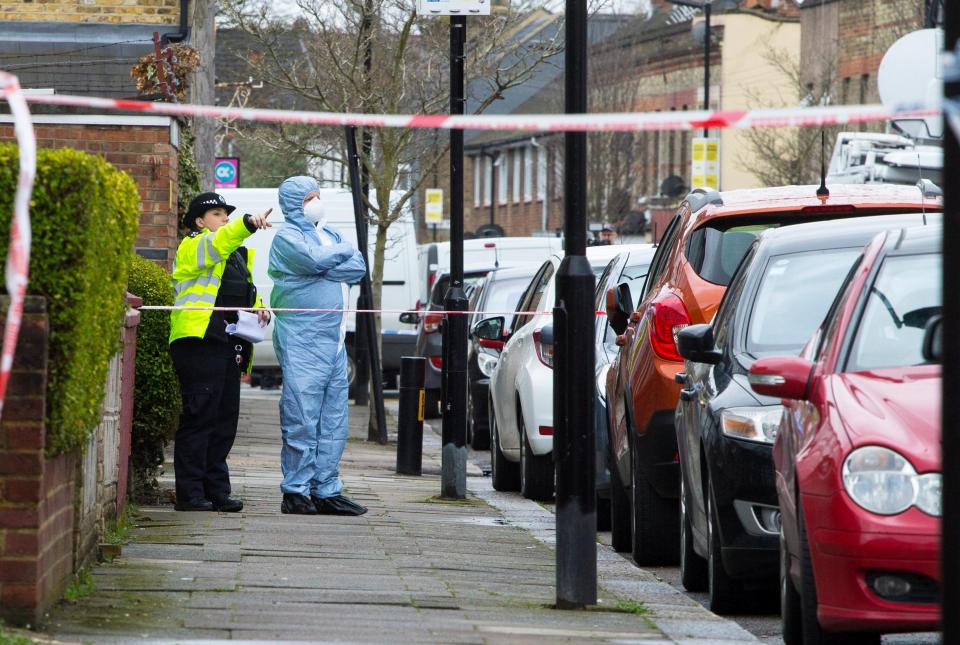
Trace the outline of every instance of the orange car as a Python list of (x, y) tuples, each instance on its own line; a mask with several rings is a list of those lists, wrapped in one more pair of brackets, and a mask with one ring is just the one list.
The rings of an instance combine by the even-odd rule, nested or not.
[(674, 415), (681, 389), (683, 362), (676, 349), (676, 332), (688, 325), (710, 322), (724, 294), (727, 283), (758, 233), (766, 228), (804, 222), (860, 216), (942, 210), (942, 198), (934, 185), (922, 182), (917, 187), (897, 185), (841, 185), (830, 187), (828, 195), (818, 196), (817, 186), (800, 186), (723, 192), (696, 189), (686, 198), (665, 231), (651, 265), (642, 294), (629, 294), (640, 305), (628, 316), (619, 302), (628, 302), (627, 293), (610, 293), (608, 299), (611, 324), (618, 320), (620, 352), (607, 374), (607, 396), (611, 482), (611, 518), (614, 548), (631, 552), (638, 565), (675, 563), (679, 556), (679, 472)]

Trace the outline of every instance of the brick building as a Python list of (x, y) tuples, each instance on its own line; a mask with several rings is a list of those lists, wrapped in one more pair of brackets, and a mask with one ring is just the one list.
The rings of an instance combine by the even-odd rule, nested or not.
[(881, 60), (889, 47), (902, 36), (924, 27), (928, 3), (917, 0), (806, 0), (799, 4), (801, 21), (801, 67), (806, 88), (811, 92), (828, 92), (832, 102), (842, 104), (862, 104), (879, 102), (877, 74)]

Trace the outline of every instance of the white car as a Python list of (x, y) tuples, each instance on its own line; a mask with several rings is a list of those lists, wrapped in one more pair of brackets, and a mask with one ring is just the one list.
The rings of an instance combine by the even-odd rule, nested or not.
[[(555, 304), (555, 275), (564, 256), (557, 253), (544, 263), (521, 298), (519, 310), (532, 313), (516, 317), (511, 334), (505, 344), (491, 379), (489, 403), (493, 487), (502, 491), (519, 489), (524, 497), (537, 500), (549, 500), (554, 493), (553, 434), (553, 339), (541, 337), (544, 327), (552, 331), (552, 310)], [(613, 257), (622, 252), (648, 245), (607, 245), (587, 248), (587, 258), (596, 274), (601, 273)], [(496, 317), (477, 323), (476, 330), (485, 324), (496, 326)], [(583, 368), (594, 370), (592, 365)]]

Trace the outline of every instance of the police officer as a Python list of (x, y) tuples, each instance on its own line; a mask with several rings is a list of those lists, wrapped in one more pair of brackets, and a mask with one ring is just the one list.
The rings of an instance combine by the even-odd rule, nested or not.
[(199, 194), (191, 202), (182, 223), (191, 233), (181, 242), (174, 261), (173, 278), (175, 305), (200, 309), (174, 310), (171, 314), (170, 352), (180, 382), (183, 407), (175, 439), (174, 460), (176, 483), (176, 509), (180, 511), (208, 511), (239, 512), (243, 507), (242, 501), (231, 496), (231, 488), (226, 460), (236, 436), (239, 411), (240, 375), (250, 364), (251, 344), (226, 334), (226, 324), (238, 321), (236, 312), (215, 312), (214, 307), (256, 308), (261, 326), (268, 324), (270, 314), (263, 306), (252, 280), (253, 251), (241, 246), (244, 240), (259, 229), (272, 227), (267, 220), (272, 208), (259, 215), (248, 215), (229, 221), (229, 214), (236, 209), (215, 192)]

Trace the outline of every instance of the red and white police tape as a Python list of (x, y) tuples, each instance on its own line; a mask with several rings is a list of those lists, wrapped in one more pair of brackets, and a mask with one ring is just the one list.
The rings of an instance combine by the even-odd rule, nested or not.
[[(436, 314), (449, 315), (482, 315), (486, 316), (503, 315), (552, 315), (552, 310), (540, 311), (504, 311), (436, 310), (388, 309), (324, 308), (279, 308), (265, 307), (264, 310), (274, 313), (320, 313), (401, 314), (408, 313), (420, 315)], [(200, 311), (223, 312), (256, 311), (247, 307), (231, 307), (181, 306), (168, 306), (153, 305), (136, 307), (138, 311)], [(606, 315), (606, 311), (596, 311), (595, 315)]]
[(36, 143), (28, 109), (16, 76), (0, 71), (0, 88), (9, 103), (14, 119), (15, 133), (19, 148), (19, 176), (14, 201), (14, 211), (10, 231), (10, 240), (5, 269), (5, 286), (10, 299), (3, 336), (2, 352), (0, 356), (0, 416), (2, 416), (5, 394), (9, 380), (21, 324), (23, 307), (28, 280), (31, 243), (31, 229), (29, 215), (29, 207), (36, 167)]
[[(165, 103), (56, 94), (24, 94), (15, 75), (0, 71), (0, 97), (10, 104), (20, 151), (19, 180), (15, 198), (10, 247), (6, 260), (6, 287), (11, 300), (4, 330), (2, 354), (0, 358), (0, 416), (8, 382), (21, 321), (28, 276), (30, 249), (29, 203), (35, 174), (36, 150), (28, 103), (69, 106), (168, 115), (335, 126), (392, 127), (398, 128), (500, 130), (536, 132), (661, 131), (669, 130), (734, 129), (839, 125), (936, 116), (941, 113), (941, 106), (915, 105), (892, 110), (880, 105), (830, 106), (749, 110), (613, 113), (527, 115), (386, 115), (244, 108)], [(364, 313), (372, 310), (274, 309), (275, 312)], [(141, 307), (141, 310), (208, 309), (184, 307)], [(487, 314), (535, 314), (539, 312), (480, 312)], [(956, 119), (956, 106), (948, 105), (952, 124)], [(405, 313), (401, 310), (379, 310), (374, 313)], [(454, 315), (474, 314), (479, 312), (442, 312)]]
[[(28, 94), (25, 99), (31, 103), (129, 111), (176, 116), (186, 116), (269, 122), (299, 123), (326, 126), (345, 126), (446, 129), (502, 130), (536, 132), (566, 132), (721, 129), (742, 129), (855, 124), (888, 120), (892, 118), (913, 119), (935, 116), (941, 113), (941, 106), (914, 105), (892, 110), (881, 105), (828, 106), (747, 110), (641, 112), (627, 113), (472, 115), (396, 115), (322, 112), (228, 107), (141, 101), (55, 94)], [(7, 95), (0, 91), (0, 99)]]

